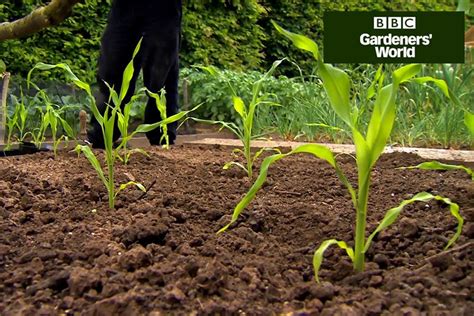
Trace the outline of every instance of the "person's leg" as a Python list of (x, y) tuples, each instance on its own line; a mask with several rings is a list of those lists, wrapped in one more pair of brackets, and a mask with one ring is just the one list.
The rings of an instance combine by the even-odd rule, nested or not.
[[(137, 18), (132, 11), (123, 8), (123, 1), (116, 1), (113, 5), (109, 17), (108, 24), (103, 35), (101, 42), (101, 49), (97, 79), (99, 87), (99, 91), (96, 97), (96, 103), (100, 113), (103, 114), (109, 102), (110, 93), (109, 89), (105, 83), (106, 82), (120, 94), (123, 72), (132, 58), (133, 52), (140, 39), (141, 33), (138, 28)], [(104, 148), (104, 142), (101, 127), (93, 115), (91, 116), (91, 127), (88, 133), (88, 140), (92, 143), (94, 148)], [(141, 59), (140, 53), (135, 60), (135, 73), (133, 77), (127, 95), (121, 104), (126, 104), (134, 93), (135, 83), (140, 69)], [(114, 141), (118, 139), (120, 135), (117, 125), (115, 125), (114, 134)]]
[[(178, 113), (178, 94), (179, 60), (178, 56), (179, 52), (181, 9), (180, 0), (169, 7), (164, 8), (159, 14), (167, 14), (166, 18), (153, 21), (145, 33), (144, 42), (146, 49), (144, 52), (143, 68), (144, 80), (145, 86), (151, 91), (158, 94), (162, 88), (165, 88), (167, 104), (167, 115), (168, 117)], [(157, 122), (163, 119), (160, 114), (157, 108), (155, 99), (149, 98), (145, 111), (145, 123), (149, 124)], [(152, 145), (161, 145), (162, 130), (158, 128), (147, 133), (147, 137)], [(177, 122), (168, 124), (168, 134), (170, 144), (173, 144), (176, 138)]]

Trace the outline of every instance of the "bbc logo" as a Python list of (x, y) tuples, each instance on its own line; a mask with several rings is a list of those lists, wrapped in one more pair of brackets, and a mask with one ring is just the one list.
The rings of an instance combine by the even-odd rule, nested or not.
[(416, 17), (374, 17), (373, 20), (373, 25), (374, 29), (416, 29)]

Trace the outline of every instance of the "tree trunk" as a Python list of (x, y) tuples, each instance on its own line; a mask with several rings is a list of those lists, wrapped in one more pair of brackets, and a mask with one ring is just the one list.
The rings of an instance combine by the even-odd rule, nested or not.
[(51, 0), (51, 2), (47, 5), (34, 10), (28, 15), (22, 18), (12, 22), (8, 22), (0, 23), (0, 41), (28, 36), (41, 30), (47, 27), (56, 25), (63, 21), (66, 18), (71, 15), (73, 6), (82, 0)]

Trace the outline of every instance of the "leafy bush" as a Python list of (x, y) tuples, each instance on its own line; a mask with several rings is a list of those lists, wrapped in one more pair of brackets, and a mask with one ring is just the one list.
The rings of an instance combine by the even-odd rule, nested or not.
[[(257, 67), (263, 59), (263, 45), (260, 39), (265, 36), (257, 22), (264, 9), (254, 0), (231, 1), (233, 2), (212, 0), (207, 1), (193, 0), (187, 0), (183, 6), (183, 28), (181, 60), (183, 65), (198, 63), (213, 64), (238, 69), (249, 67)], [(0, 57), (7, 65), (8, 69), (11, 73), (26, 76), (27, 72), (38, 62), (56, 63), (63, 62), (69, 63), (75, 73), (89, 82), (95, 82), (97, 63), (100, 47), (100, 39), (106, 24), (107, 16), (110, 7), (109, 0), (89, 0), (75, 6), (73, 15), (67, 19), (59, 26), (50, 28), (25, 39), (12, 40), (0, 42)], [(50, 0), (4, 0), (0, 5), (0, 22), (13, 20), (24, 16), (40, 5), (46, 4)], [(46, 73), (45, 77), (51, 74)]]
[[(60, 26), (47, 29), (27, 38), (0, 42), (0, 59), (4, 60), (10, 72), (14, 74), (19, 74), (25, 77), (28, 71), (37, 63), (42, 61), (52, 63), (64, 62), (73, 65), (73, 69), (79, 76), (87, 78), (87, 81), (95, 81), (96, 63), (99, 54), (100, 38), (106, 23), (108, 8), (107, 0), (89, 0), (77, 5), (72, 16), (65, 20)], [(46, 4), (50, 0), (27, 0), (23, 1), (5, 0), (0, 6), (0, 21), (10, 21), (28, 14), (36, 7)]]

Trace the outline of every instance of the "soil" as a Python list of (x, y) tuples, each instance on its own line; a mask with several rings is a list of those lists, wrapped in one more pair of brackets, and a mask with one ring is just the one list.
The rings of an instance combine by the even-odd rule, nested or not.
[[(327, 250), (320, 275), (321, 283), (317, 284), (313, 279), (312, 256), (315, 249), (324, 239), (333, 238), (352, 242), (355, 215), (348, 195), (331, 168), (321, 161), (303, 155), (280, 161), (270, 169), (268, 181), (235, 225), (225, 233), (216, 236), (216, 231), (230, 221), (232, 209), (250, 186), (245, 174), (237, 169), (223, 170), (221, 165), (232, 159), (230, 149), (217, 147), (177, 146), (170, 150), (148, 149), (150, 157), (135, 155), (128, 166), (117, 165), (117, 184), (135, 180), (150, 188), (146, 194), (132, 187), (119, 194), (115, 210), (109, 210), (105, 189), (86, 159), (65, 151), (55, 159), (49, 152), (0, 159), (0, 315), (208, 315), (212, 314), (271, 315), (471, 315), (474, 308), (474, 186), (468, 175), (460, 171), (397, 170), (396, 167), (421, 163), (422, 159), (412, 154), (391, 154), (383, 156), (373, 172), (372, 193), (369, 203), (368, 232), (372, 231), (387, 209), (418, 192), (427, 191), (448, 197), (459, 204), (466, 222), (461, 237), (450, 251), (442, 251), (457, 225), (446, 206), (437, 202), (408, 205), (397, 221), (375, 239), (367, 254), (366, 271), (354, 274), (349, 260), (341, 250), (334, 248)], [(338, 160), (353, 182), (356, 175), (352, 156), (340, 155)]]

